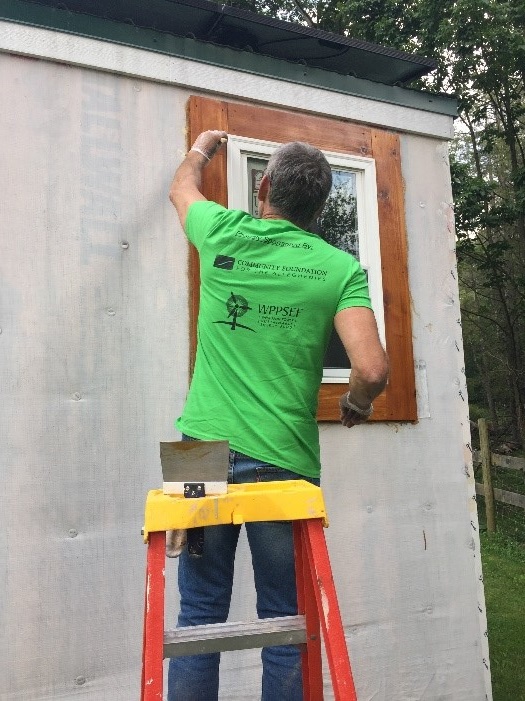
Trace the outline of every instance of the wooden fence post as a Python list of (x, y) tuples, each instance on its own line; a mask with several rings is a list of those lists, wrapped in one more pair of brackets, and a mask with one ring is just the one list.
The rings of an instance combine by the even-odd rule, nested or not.
[(494, 493), (492, 484), (491, 473), (491, 458), (487, 420), (480, 417), (478, 423), (482, 468), (486, 513), (487, 531), (492, 533), (496, 531), (495, 514)]

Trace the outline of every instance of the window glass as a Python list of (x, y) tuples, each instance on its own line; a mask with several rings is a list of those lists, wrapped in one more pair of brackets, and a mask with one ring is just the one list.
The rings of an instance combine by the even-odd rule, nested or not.
[(333, 185), (327, 202), (318, 223), (319, 233), (328, 243), (355, 256), (359, 260), (359, 242), (357, 212), (357, 192), (356, 173), (349, 170), (332, 169)]
[[(357, 211), (357, 180), (356, 173), (352, 171), (332, 168), (333, 185), (330, 194), (322, 214), (317, 224), (318, 233), (330, 244), (353, 255), (359, 260), (359, 237)], [(336, 331), (332, 329), (323, 364), (325, 381), (329, 379), (333, 381), (347, 380), (350, 363), (343, 345)]]
[(259, 188), (268, 160), (259, 158), (247, 157), (248, 181), (249, 213), (256, 218), (258, 215), (258, 201), (257, 196)]

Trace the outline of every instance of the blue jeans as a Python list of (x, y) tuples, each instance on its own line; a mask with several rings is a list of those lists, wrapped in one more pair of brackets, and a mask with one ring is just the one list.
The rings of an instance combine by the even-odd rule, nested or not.
[[(233, 580), (235, 552), (241, 527), (233, 524), (205, 528), (204, 553), (202, 557), (190, 557), (186, 548), (179, 558), (178, 581), (181, 600), (178, 627), (225, 622), (229, 612)], [(257, 612), (259, 619), (297, 614), (292, 522), (253, 522), (245, 524), (252, 558), (257, 602)], [(214, 701), (218, 700), (220, 653), (170, 658), (168, 677), (168, 701)], [(303, 701), (300, 651), (298, 647), (289, 645), (263, 648), (261, 656), (263, 666), (262, 687), (262, 701)], [(230, 451), (228, 482), (233, 483), (262, 482), (296, 479), (307, 479), (297, 474), (268, 464), (235, 451)], [(308, 481), (319, 484), (319, 480), (309, 478)]]

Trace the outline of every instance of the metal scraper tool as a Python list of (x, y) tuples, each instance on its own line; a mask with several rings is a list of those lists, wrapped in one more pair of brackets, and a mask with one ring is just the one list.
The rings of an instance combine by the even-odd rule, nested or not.
[(205, 495), (227, 493), (227, 482), (229, 463), (229, 441), (180, 441), (178, 442), (160, 442), (160, 454), (163, 477), (163, 490), (165, 494), (176, 495), (185, 495), (185, 485), (192, 484), (204, 484)]

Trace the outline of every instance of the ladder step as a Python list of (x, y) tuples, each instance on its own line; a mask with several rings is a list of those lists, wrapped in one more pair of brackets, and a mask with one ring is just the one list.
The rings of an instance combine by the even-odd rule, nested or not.
[(280, 617), (249, 622), (231, 622), (178, 628), (164, 632), (164, 658), (176, 657), (189, 655), (265, 647), (279, 645), (302, 644), (306, 642), (306, 624), (304, 615)]

